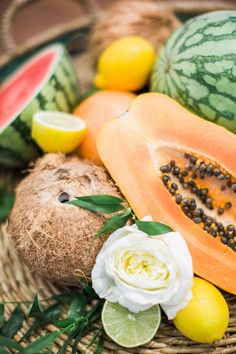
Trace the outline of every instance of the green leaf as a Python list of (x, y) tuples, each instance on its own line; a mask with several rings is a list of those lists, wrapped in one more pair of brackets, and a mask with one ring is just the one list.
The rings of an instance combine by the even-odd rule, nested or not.
[(98, 237), (102, 235), (104, 233), (111, 233), (122, 227), (126, 224), (130, 217), (131, 213), (131, 208), (127, 208), (125, 212), (121, 214), (117, 215), (114, 216), (107, 220), (107, 221), (101, 229), (97, 232), (96, 237)]
[(94, 354), (102, 354), (104, 346), (104, 337), (101, 335), (100, 337), (95, 351)]
[(94, 195), (88, 196), (76, 197), (76, 199), (82, 200), (93, 204), (96, 205), (119, 205), (125, 203), (125, 202), (126, 201), (121, 198), (110, 195), (102, 194), (104, 195)]
[(61, 347), (57, 353), (58, 354), (63, 354), (67, 352), (65, 351), (67, 347), (70, 343), (76, 336), (80, 330), (81, 329), (76, 328), (73, 332), (70, 333), (67, 339), (64, 343), (62, 347)]
[(77, 352), (77, 350), (78, 344), (83, 335), (85, 331), (86, 330), (81, 329), (83, 330), (80, 330), (78, 334), (76, 336), (74, 340), (73, 346), (72, 349), (72, 354), (76, 354)]
[(0, 335), (0, 342), (3, 347), (15, 349), (19, 351), (22, 351), (22, 347), (17, 343), (8, 337), (7, 337)]
[(45, 336), (39, 338), (32, 343), (26, 348), (22, 351), (22, 354), (34, 354), (39, 353), (43, 350), (46, 349), (50, 349), (55, 340), (61, 333), (61, 331), (57, 331), (50, 333), (45, 335)]
[(74, 340), (74, 342), (72, 348), (72, 354), (76, 354), (77, 352), (77, 350), (78, 344), (80, 340), (88, 331), (89, 330), (88, 321), (86, 318), (85, 320), (78, 325), (78, 329), (79, 329), (75, 335)]
[(69, 308), (67, 316), (69, 318), (75, 318), (75, 319), (79, 317), (84, 314), (85, 310), (86, 302), (86, 300), (83, 294), (77, 294), (72, 301)]
[(60, 294), (54, 295), (53, 298), (54, 299), (59, 302), (59, 303), (64, 304), (70, 305), (71, 302), (74, 298), (76, 294), (79, 294), (78, 290), (74, 291), (71, 291)]
[(135, 222), (139, 230), (140, 230), (152, 236), (157, 235), (163, 234), (174, 231), (171, 228), (164, 224), (158, 222), (148, 221), (142, 221), (136, 220)]
[(4, 322), (4, 303), (0, 303), (0, 328), (3, 326)]
[(69, 327), (74, 324), (76, 323), (76, 319), (74, 318), (67, 318), (63, 320), (55, 320), (54, 319), (53, 324), (56, 326), (60, 328), (65, 328)]
[(86, 282), (81, 281), (79, 282), (83, 290), (83, 291), (85, 294), (87, 301), (87, 303), (90, 302), (95, 299), (98, 299), (98, 296), (90, 284)]
[(14, 203), (14, 198), (15, 198), (13, 193), (9, 193), (4, 190), (0, 190), (0, 221), (2, 221), (6, 219), (12, 208)]
[(47, 308), (42, 312), (40, 317), (36, 318), (36, 319), (31, 325), (20, 341), (21, 341), (30, 337), (31, 334), (38, 329), (51, 322), (58, 319), (61, 313), (62, 308), (61, 304), (57, 303), (52, 305)]
[(89, 343), (87, 347), (88, 348), (92, 346), (96, 341), (99, 336), (101, 335), (102, 331), (102, 329), (99, 329), (95, 334), (91, 341)]
[(120, 204), (113, 204), (115, 205), (109, 204), (105, 205), (105, 204), (100, 205), (91, 203), (78, 198), (67, 203), (70, 204), (81, 207), (88, 210), (93, 211), (91, 212), (107, 213), (107, 214), (116, 212), (125, 209), (123, 208), (125, 207)]
[(66, 341), (60, 349), (57, 354), (64, 354), (66, 349), (73, 339), (74, 341), (73, 346), (72, 353), (76, 353), (75, 348), (76, 350), (79, 341), (83, 336), (89, 329), (90, 328), (92, 323), (101, 317), (101, 313), (103, 305), (104, 300), (98, 300), (98, 302), (92, 307), (90, 311), (87, 312), (86, 317), (88, 317), (83, 319), (80, 323), (78, 321), (78, 324), (74, 331), (70, 333)]
[(12, 313), (9, 319), (5, 322), (3, 326), (2, 325), (1, 334), (2, 334), (10, 338), (12, 338), (18, 331), (21, 328), (22, 324), (26, 317), (18, 304)]
[(39, 300), (37, 295), (36, 295), (34, 300), (32, 304), (29, 306), (28, 313), (28, 317), (37, 317), (41, 315), (43, 310), (42, 306)]
[(57, 303), (56, 303), (54, 304), (53, 304), (48, 307), (42, 312), (42, 316), (44, 320), (58, 319), (61, 313), (62, 308), (61, 304)]
[(101, 317), (102, 308), (104, 303), (104, 300), (100, 299), (101, 300), (98, 300), (97, 304), (92, 307), (90, 311), (88, 311), (87, 316), (87, 317), (89, 321), (89, 326), (95, 321), (99, 318)]

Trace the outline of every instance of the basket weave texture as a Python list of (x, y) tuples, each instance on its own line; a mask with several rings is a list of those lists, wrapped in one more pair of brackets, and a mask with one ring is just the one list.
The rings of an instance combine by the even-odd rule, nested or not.
[[(230, 307), (230, 324), (224, 338), (213, 345), (207, 345), (195, 343), (187, 339), (180, 334), (171, 323), (164, 319), (162, 322), (161, 327), (152, 341), (143, 347), (131, 349), (125, 349), (120, 347), (106, 337), (103, 354), (121, 354), (128, 353), (151, 354), (203, 354), (207, 353), (222, 354), (236, 353), (236, 301), (235, 296), (225, 294), (226, 299)], [(6, 227), (3, 225), (0, 232), (0, 261), (1, 265), (0, 274), (0, 299), (4, 301), (31, 301), (37, 292), (39, 298), (44, 299), (48, 298), (63, 290), (58, 288), (49, 282), (42, 279), (35, 274), (30, 272), (28, 269), (15, 253), (11, 244), (9, 236), (6, 231)], [(80, 343), (78, 347), (78, 353), (82, 352), (87, 354), (94, 353), (95, 348), (86, 349), (96, 331), (94, 331), (85, 336)], [(66, 337), (61, 335), (52, 349), (52, 353), (57, 353)], [(28, 325), (27, 320), (24, 324), (22, 331), (18, 332), (15, 338), (16, 340), (20, 339), (27, 329)], [(50, 324), (43, 331), (38, 333), (39, 334), (53, 331), (57, 328)], [(7, 304), (7, 313), (9, 316), (15, 305), (13, 304)], [(22, 308), (26, 310), (28, 305), (22, 304)], [(31, 336), (30, 341), (34, 341), (35, 337)], [(68, 353), (72, 352), (69, 347)]]
[[(236, 297), (229, 294), (224, 294), (230, 308), (230, 323), (224, 338), (218, 342), (211, 345), (206, 345), (193, 342), (184, 337), (177, 331), (172, 323), (164, 319), (158, 332), (153, 340), (143, 347), (131, 349), (125, 349), (118, 346), (108, 338), (106, 337), (103, 354), (123, 354), (128, 353), (151, 354), (203, 354), (207, 353), (222, 354), (236, 354)], [(32, 301), (36, 293), (42, 299), (48, 298), (64, 290), (42, 279), (35, 274), (30, 272), (28, 269), (15, 253), (9, 236), (6, 231), (6, 225), (0, 225), (0, 299), (7, 302), (22, 301)], [(81, 86), (83, 90), (87, 89), (90, 85), (93, 74), (93, 67), (91, 58), (85, 46), (79, 54), (74, 57), (74, 62), (80, 78)], [(189, 7), (187, 2), (177, 1), (175, 4), (177, 11), (185, 13), (197, 13), (217, 9), (225, 8), (229, 9), (231, 5), (225, 2), (205, 1), (201, 9), (197, 1), (192, 1)], [(17, 56), (32, 49), (37, 42), (31, 41), (18, 47), (14, 46), (13, 40), (10, 38), (6, 44), (7, 52), (0, 62), (5, 64)], [(78, 353), (92, 354), (95, 350), (95, 347), (86, 348), (96, 332), (95, 331), (86, 335), (81, 341), (78, 346)], [(8, 12), (7, 16), (4, 20), (3, 32), (9, 29), (9, 22), (12, 18), (18, 7), (26, 4), (30, 0), (19, 0), (14, 2), (14, 8)], [(73, 23), (67, 28), (68, 32), (83, 29), (86, 27), (91, 26), (94, 18), (93, 14), (89, 14), (88, 18), (84, 18), (82, 23)], [(66, 338), (66, 335), (61, 335), (56, 341), (50, 352), (57, 353)], [(17, 333), (14, 340), (19, 340), (27, 330), (29, 323), (25, 320), (22, 330)], [(37, 335), (49, 333), (57, 329), (53, 324), (45, 327), (43, 331), (39, 331)], [(45, 43), (53, 39), (54, 32), (50, 31), (47, 35), (40, 39), (41, 43)], [(8, 303), (6, 306), (6, 312), (8, 316), (14, 308), (15, 304)], [(0, 171), (0, 179), (4, 180), (4, 171)], [(29, 343), (35, 341), (36, 335), (30, 338)], [(5, 175), (7, 181), (9, 181), (9, 171)], [(27, 304), (22, 304), (22, 307), (26, 312)], [(90, 9), (92, 5), (92, 0), (88, 0)], [(66, 352), (71, 353), (71, 349), (69, 346)], [(236, 4), (232, 4), (232, 8), (236, 8)]]

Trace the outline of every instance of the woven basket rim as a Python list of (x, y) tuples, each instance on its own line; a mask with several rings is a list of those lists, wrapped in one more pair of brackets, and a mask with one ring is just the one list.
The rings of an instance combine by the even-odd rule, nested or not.
[[(85, 28), (91, 28), (95, 19), (99, 18), (102, 14), (102, 12), (99, 7), (96, 0), (76, 0), (82, 3), (90, 10), (88, 14), (81, 19), (81, 18), (73, 20), (68, 23), (57, 25), (43, 33), (37, 35), (32, 38), (27, 39), (19, 45), (16, 45), (12, 37), (11, 28), (14, 17), (21, 7), (27, 6), (31, 2), (36, 0), (14, 0), (7, 9), (3, 15), (3, 16), (0, 28), (1, 37), (5, 48), (5, 53), (0, 56), (0, 68), (5, 66), (15, 58), (33, 50), (40, 46), (49, 42), (63, 34), (81, 30)], [(212, 0), (207, 0), (203, 2), (199, 2), (198, 0), (193, 0), (188, 2), (181, 0), (173, 0), (167, 3), (157, 0), (155, 2), (172, 9), (176, 13), (188, 14), (189, 13), (198, 15), (205, 12), (217, 10), (232, 10), (236, 9), (236, 2), (232, 2), (227, 0), (217, 0), (213, 2)]]

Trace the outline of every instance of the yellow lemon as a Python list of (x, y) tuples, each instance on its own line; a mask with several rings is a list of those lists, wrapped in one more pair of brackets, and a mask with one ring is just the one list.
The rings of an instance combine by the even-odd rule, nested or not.
[(142, 37), (136, 36), (127, 36), (115, 41), (103, 51), (99, 58), (97, 74), (94, 81), (95, 86), (100, 88), (115, 89), (131, 91), (135, 91), (141, 89), (147, 82), (155, 60), (155, 52), (151, 43)]
[(68, 153), (74, 150), (82, 141), (86, 131), (86, 126), (85, 122), (81, 119), (72, 115), (63, 112), (49, 111), (42, 111), (34, 114), (33, 118), (32, 127), (32, 136), (33, 138), (41, 148), (45, 152), (59, 152)]
[(229, 311), (228, 306), (221, 292), (214, 286), (208, 282), (198, 277), (194, 277), (192, 292), (193, 294), (192, 298), (187, 306), (178, 312), (176, 317), (174, 320), (174, 324), (179, 331), (188, 338), (201, 343), (211, 343), (222, 338), (227, 328), (229, 321)]

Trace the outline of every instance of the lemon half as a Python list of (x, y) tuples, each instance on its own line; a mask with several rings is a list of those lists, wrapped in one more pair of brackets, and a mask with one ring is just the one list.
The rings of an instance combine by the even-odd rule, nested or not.
[(58, 152), (67, 153), (71, 152), (77, 148), (82, 141), (84, 137), (86, 130), (86, 126), (85, 122), (81, 119), (73, 115), (62, 112), (50, 111), (41, 111), (33, 114), (32, 131), (32, 136), (33, 138), (44, 152)]

